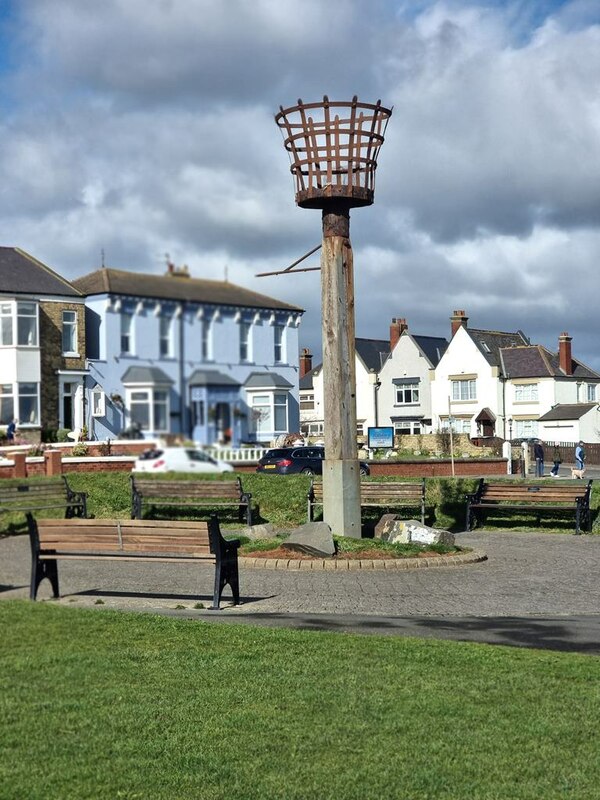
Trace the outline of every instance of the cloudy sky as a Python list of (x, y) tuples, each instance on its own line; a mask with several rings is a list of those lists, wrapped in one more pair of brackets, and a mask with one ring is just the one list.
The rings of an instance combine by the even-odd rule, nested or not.
[(351, 233), (355, 255), (357, 336), (387, 338), (391, 317), (406, 317), (413, 333), (448, 336), (451, 311), (464, 308), (473, 327), (524, 331), (533, 341), (554, 349), (563, 329), (573, 336), (573, 355), (600, 370), (600, 0), (444, 0), (19, 0), (0, 0), (0, 244), (22, 247), (70, 279), (99, 268), (103, 249), (107, 266), (159, 273), (165, 270), (165, 252), (198, 277), (223, 278), (306, 308), (300, 344), (320, 352), (320, 293), (318, 272), (259, 279), (255, 273), (283, 268), (321, 241), (320, 212), (296, 208), (288, 159), (272, 115), (280, 108), (302, 100), (358, 98), (395, 107), (379, 159), (375, 205), (352, 212)]

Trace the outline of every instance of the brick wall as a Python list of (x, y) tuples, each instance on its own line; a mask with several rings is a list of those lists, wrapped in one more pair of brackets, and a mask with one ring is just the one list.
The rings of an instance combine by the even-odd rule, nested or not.
[[(41, 302), (39, 312), (40, 334), (40, 358), (41, 378), (40, 397), (41, 401), (40, 420), (42, 427), (57, 429), (59, 425), (59, 386), (57, 370), (83, 370), (85, 366), (85, 325), (84, 304), (69, 302), (60, 303), (48, 302)], [(75, 311), (77, 315), (78, 349), (79, 358), (65, 358), (62, 353), (62, 312), (65, 310)]]
[[(394, 476), (403, 477), (447, 477), (452, 475), (452, 463), (450, 459), (437, 459), (428, 461), (415, 461), (411, 460), (399, 461), (388, 460), (380, 462), (369, 462), (372, 477)], [(490, 458), (479, 458), (475, 459), (455, 459), (455, 476), (474, 476), (507, 475), (507, 463), (506, 459)]]

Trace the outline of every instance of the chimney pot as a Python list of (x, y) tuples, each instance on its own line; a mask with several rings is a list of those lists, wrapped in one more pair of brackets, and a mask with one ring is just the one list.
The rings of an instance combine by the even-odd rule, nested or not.
[(313, 357), (308, 348), (303, 348), (300, 355), (299, 364), (299, 377), (301, 378), (312, 370), (312, 359)]
[(572, 336), (571, 338), (567, 332), (562, 332), (559, 337), (559, 365), (561, 370), (567, 375), (573, 375), (573, 368), (571, 346)]
[(408, 325), (405, 318), (393, 318), (390, 327), (390, 350), (393, 350), (397, 343), (402, 333), (408, 330)]
[(459, 328), (463, 327), (467, 328), (468, 317), (466, 315), (464, 310), (455, 310), (450, 318), (451, 322), (451, 336), (453, 337)]

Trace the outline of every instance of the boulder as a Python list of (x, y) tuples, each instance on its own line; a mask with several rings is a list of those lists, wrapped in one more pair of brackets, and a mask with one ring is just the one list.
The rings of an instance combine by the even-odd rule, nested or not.
[(236, 531), (236, 535), (245, 537), (252, 541), (275, 538), (278, 532), (272, 523), (267, 523), (244, 528)]
[(395, 515), (385, 514), (375, 528), (375, 536), (383, 541), (394, 543), (412, 543), (426, 545), (441, 543), (454, 546), (455, 539), (453, 534), (445, 530), (432, 528), (415, 520), (400, 520)]
[(297, 529), (282, 543), (281, 548), (294, 551), (318, 557), (332, 557), (335, 553), (335, 545), (330, 526), (323, 522), (311, 522), (301, 526)]

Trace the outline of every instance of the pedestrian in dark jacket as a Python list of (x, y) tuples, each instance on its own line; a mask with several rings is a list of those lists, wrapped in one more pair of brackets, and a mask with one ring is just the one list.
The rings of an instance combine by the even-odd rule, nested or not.
[(560, 449), (558, 445), (554, 447), (553, 454), (552, 459), (553, 457), (553, 466), (550, 473), (553, 477), (558, 477), (560, 465), (562, 463), (562, 459)]
[(536, 477), (544, 477), (544, 450), (541, 442), (539, 439), (534, 442), (534, 456), (536, 464)]

